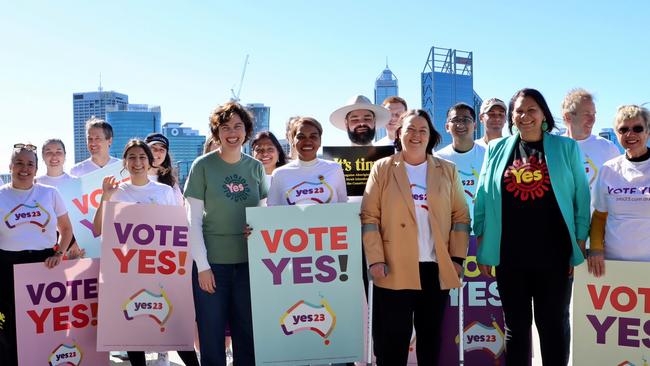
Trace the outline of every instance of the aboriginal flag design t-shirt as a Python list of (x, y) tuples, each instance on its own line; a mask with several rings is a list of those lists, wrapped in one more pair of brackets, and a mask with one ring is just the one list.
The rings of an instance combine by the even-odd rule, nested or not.
[(519, 140), (516, 144), (507, 164), (502, 177), (502, 212), (501, 265), (512, 267), (547, 267), (552, 266), (557, 267), (568, 266), (571, 250), (570, 236), (553, 192), (542, 141), (530, 142)]

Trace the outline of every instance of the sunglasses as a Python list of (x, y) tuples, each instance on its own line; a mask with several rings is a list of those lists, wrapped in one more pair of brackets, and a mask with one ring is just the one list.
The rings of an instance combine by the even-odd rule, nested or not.
[(631, 131), (635, 133), (640, 133), (644, 132), (645, 128), (644, 126), (640, 125), (636, 125), (632, 127), (628, 127), (622, 126), (624, 127), (619, 127), (617, 130), (619, 134), (623, 135)]
[(14, 150), (15, 149), (33, 151), (37, 151), (37, 147), (36, 146), (32, 144), (17, 143), (13, 145)]

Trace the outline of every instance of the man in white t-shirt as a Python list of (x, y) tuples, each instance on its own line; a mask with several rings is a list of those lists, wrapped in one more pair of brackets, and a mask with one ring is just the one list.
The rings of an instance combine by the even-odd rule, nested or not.
[(351, 146), (371, 146), (375, 135), (376, 129), (384, 127), (390, 119), (390, 112), (384, 107), (371, 103), (369, 99), (362, 95), (356, 95), (348, 100), (347, 104), (333, 112), (330, 116), (330, 122), (336, 127), (347, 132)]
[(476, 128), (475, 113), (474, 109), (470, 106), (464, 103), (457, 103), (450, 108), (447, 112), (447, 121), (445, 125), (446, 131), (452, 135), (452, 143), (445, 147), (435, 153), (436, 156), (450, 161), (455, 164), (465, 192), (465, 198), (469, 208), (470, 216), (473, 220), (474, 197), (486, 149), (473, 141), (473, 135)]
[(91, 117), (86, 123), (86, 127), (87, 147), (91, 157), (75, 165), (70, 171), (71, 175), (79, 177), (84, 175), (120, 160), (109, 155), (109, 150), (112, 143), (113, 133), (112, 125), (102, 119)]
[(565, 135), (577, 141), (583, 154), (583, 160), (589, 183), (593, 195), (593, 186), (599, 170), (605, 162), (622, 154), (615, 145), (610, 141), (601, 137), (592, 134), (592, 129), (595, 122), (596, 112), (593, 95), (584, 89), (578, 88), (569, 91), (562, 103), (562, 111), (567, 130)]
[(390, 112), (390, 119), (385, 128), (387, 133), (388, 134), (373, 144), (376, 146), (393, 146), (397, 130), (401, 125), (399, 118), (408, 109), (406, 101), (402, 98), (397, 96), (393, 96), (386, 98), (381, 105)]
[(474, 141), (476, 144), (480, 145), (486, 149), (489, 141), (500, 138), (502, 137), (502, 133), (506, 120), (506, 114), (507, 108), (505, 103), (501, 100), (497, 98), (491, 98), (484, 101), (481, 106), (480, 111), (479, 118), (484, 130), (484, 136)]

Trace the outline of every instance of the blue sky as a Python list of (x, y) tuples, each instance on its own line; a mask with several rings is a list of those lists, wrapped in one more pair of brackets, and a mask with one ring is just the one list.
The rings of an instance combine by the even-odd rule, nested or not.
[(189, 1), (21, 1), (0, 1), (0, 122), (4, 130), (0, 137), (0, 172), (8, 172), (8, 158), (14, 142), (30, 141), (40, 146), (46, 138), (61, 137), (72, 150), (72, 92), (97, 90), (101, 72), (104, 89), (128, 93), (130, 102), (161, 105), (163, 122), (182, 122), (207, 134), (207, 117), (214, 107), (230, 98), (230, 89), (238, 83), (245, 54), (251, 55), (240, 99), (245, 103), (259, 102), (271, 106), (271, 130), (282, 133), (285, 120), (292, 115), (314, 115), (325, 127), (324, 144), (333, 144), (346, 137), (328, 124), (329, 114), (357, 92), (372, 97), (374, 80), (384, 68), (386, 59), (399, 80), (400, 93), (412, 107), (420, 107), (420, 75), (431, 45), (474, 52), (474, 89), (484, 98), (495, 96), (506, 99), (523, 86), (541, 90), (556, 113), (564, 95), (571, 88), (581, 86), (596, 93), (597, 129), (611, 126), (617, 105), (650, 101), (650, 80), (647, 24), (650, 5), (643, 1), (594, 3), (590, 1), (498, 2), (473, 1), (455, 2), (419, 1)]

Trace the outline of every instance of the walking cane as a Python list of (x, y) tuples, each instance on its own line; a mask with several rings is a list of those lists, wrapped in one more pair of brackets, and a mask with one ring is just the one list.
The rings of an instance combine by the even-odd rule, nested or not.
[(465, 287), (464, 279), (465, 271), (463, 266), (463, 270), (460, 278), (461, 286), (458, 292), (458, 303), (459, 325), (459, 365), (462, 366), (464, 365), (464, 285)]

